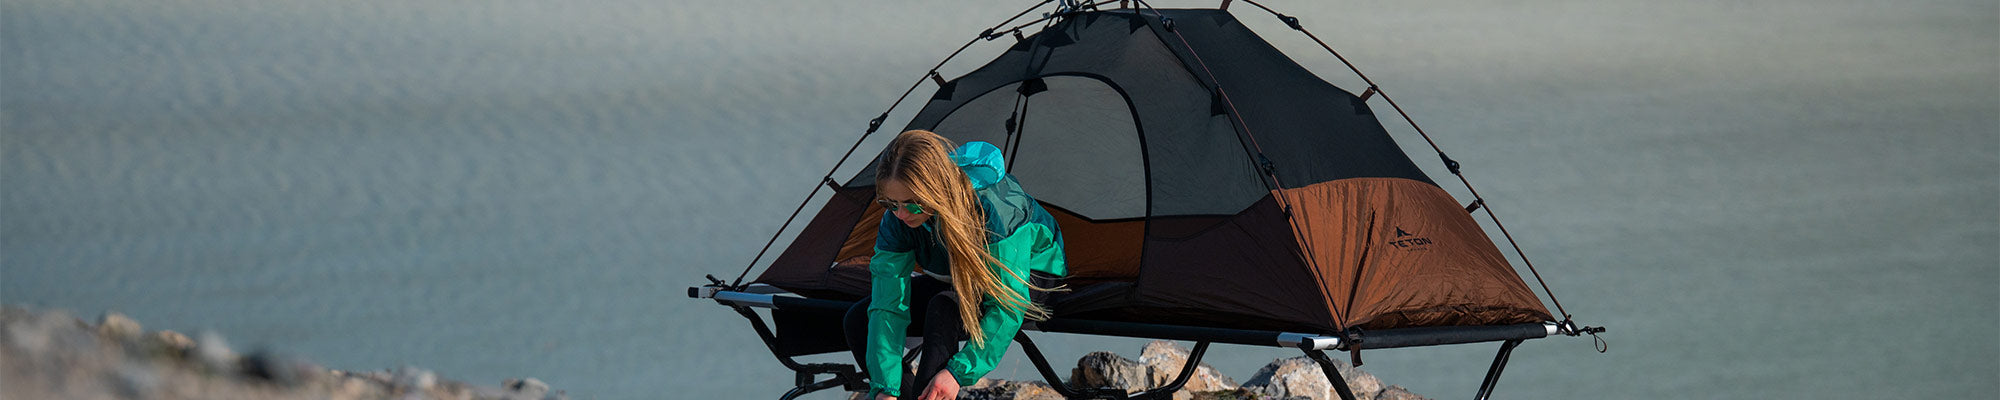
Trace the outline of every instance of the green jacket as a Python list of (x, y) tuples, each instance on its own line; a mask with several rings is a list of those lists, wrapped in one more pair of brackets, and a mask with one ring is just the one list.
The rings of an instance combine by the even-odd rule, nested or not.
[[(1061, 233), (1055, 220), (1006, 173), (999, 150), (986, 142), (970, 142), (953, 152), (952, 158), (971, 180), (987, 219), (988, 251), (1013, 274), (1001, 271), (1002, 266), (988, 265), (1012, 290), (1029, 299), (1028, 283), (1010, 277), (1028, 278), (1031, 270), (1058, 276), (1066, 274)], [(903, 372), (901, 363), (910, 312), (909, 283), (919, 264), (930, 275), (949, 276), (949, 257), (938, 241), (930, 223), (914, 229), (905, 225), (890, 212), (883, 213), (870, 266), (871, 285), (865, 367), (873, 379), (870, 384), (870, 398), (878, 393), (900, 394)], [(970, 385), (996, 367), (1023, 323), (1023, 313), (1004, 310), (990, 296), (980, 302), (980, 325), (985, 341), (981, 345), (969, 341), (945, 366), (961, 385)], [(918, 274), (915, 279), (935, 279)]]

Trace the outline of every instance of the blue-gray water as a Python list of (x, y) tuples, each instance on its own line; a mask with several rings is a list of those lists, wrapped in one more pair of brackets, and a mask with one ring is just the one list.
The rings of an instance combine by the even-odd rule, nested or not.
[[(871, 119), (938, 58), (1027, 3), (871, 2), (173, 1), (3, 0), (0, 30), (0, 302), (68, 309), (83, 316), (119, 309), (156, 329), (217, 330), (241, 347), (267, 346), (347, 370), (417, 365), (478, 384), (531, 375), (582, 398), (770, 398), (790, 380), (737, 315), (683, 295), (704, 274), (732, 277)], [(1516, 353), (1496, 398), (1977, 398), (2000, 390), (2000, 99), (2000, 7), (1993, 2), (1734, 1), (1276, 2), (1368, 72), (1461, 162), (1572, 313), (1584, 322), (1609, 326), (1610, 354), (1596, 354), (1586, 339), (1532, 340)], [(1492, 345), (1368, 352), (1366, 369), (1430, 397), (1462, 397), (1476, 388)], [(1362, 85), (1314, 44), (1240, 3), (1235, 12), (1302, 63), (1348, 88)], [(1210, 362), (1240, 380), (1272, 358), (1296, 355), (1275, 349), (1221, 345)], [(1135, 354), (1142, 341), (1054, 335), (1042, 340), (1058, 360), (1101, 349)], [(1450, 180), (1407, 126), (1392, 123), (1406, 149), (1444, 183)], [(971, 51), (943, 72), (961, 74), (998, 50), (991, 45)], [(1011, 356), (999, 376), (1032, 377), (1023, 357)]]

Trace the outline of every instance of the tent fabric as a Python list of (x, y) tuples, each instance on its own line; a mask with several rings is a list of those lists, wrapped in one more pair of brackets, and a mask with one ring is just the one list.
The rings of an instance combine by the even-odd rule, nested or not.
[[(1072, 13), (1017, 43), (989, 63), (943, 84), (904, 128), (931, 130), (960, 143), (983, 141), (996, 144), (1023, 188), (1040, 200), (1064, 231), (1072, 292), (1056, 294), (1056, 315), (1239, 328), (1318, 331), (1546, 322), (1550, 315), (1470, 216), (1403, 153), (1362, 99), (1315, 76), (1263, 41), (1224, 10), (1126, 10)], [(814, 298), (851, 299), (866, 293), (865, 269), (881, 208), (873, 204), (873, 162), (836, 187), (835, 194), (758, 281)]]
[(1480, 229), (1444, 191), (1427, 183), (1393, 178), (1358, 178), (1324, 182), (1279, 193), (1294, 204), (1312, 204), (1316, 207), (1296, 207), (1291, 217), (1300, 245), (1314, 247), (1308, 251), (1327, 298), (1340, 304), (1346, 324), (1369, 329), (1403, 326), (1500, 325), (1553, 320), (1547, 312), (1532, 312), (1541, 305)]
[(1067, 210), (1051, 207), (1045, 207), (1055, 219), (1068, 233), (1065, 240), (1070, 269), (1068, 281), (1081, 284), (1101, 280), (1121, 281), (1135, 279), (1139, 275), (1143, 238), (1146, 229), (1145, 220), (1110, 221), (1093, 223)]
[(876, 229), (856, 229), (855, 224), (876, 225), (884, 208), (872, 201), (875, 195), (873, 187), (849, 188), (837, 188), (829, 200), (790, 244), (755, 281), (782, 288), (805, 297), (836, 300), (857, 300), (869, 293), (869, 285), (866, 256), (857, 258), (842, 249), (842, 245), (852, 241), (851, 236), (865, 236), (868, 247), (872, 248)]

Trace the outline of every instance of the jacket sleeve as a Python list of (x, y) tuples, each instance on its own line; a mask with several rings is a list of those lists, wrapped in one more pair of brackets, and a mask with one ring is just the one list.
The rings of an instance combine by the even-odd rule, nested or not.
[[(1041, 225), (1032, 223), (1024, 225), (1007, 238), (989, 245), (989, 252), (1005, 266), (989, 266), (1008, 288), (1026, 298), (1032, 298), (1027, 280), (1031, 270), (1046, 271), (1061, 271), (1058, 265), (1063, 262), (1060, 244), (1054, 240), (1052, 231)], [(963, 387), (971, 385), (996, 367), (1023, 324), (1024, 314), (1017, 310), (1007, 310), (990, 296), (981, 302), (980, 323), (984, 344), (967, 341), (965, 346), (947, 362), (947, 368)]]
[[(890, 232), (878, 233), (878, 242), (869, 264), (871, 295), (867, 311), (868, 317), (864, 367), (871, 377), (869, 399), (878, 393), (901, 394), (900, 381), (904, 373), (901, 363), (909, 320), (909, 282), (913, 266), (912, 251), (905, 249), (897, 252), (898, 245)], [(883, 229), (894, 229), (889, 226), (886, 216)]]

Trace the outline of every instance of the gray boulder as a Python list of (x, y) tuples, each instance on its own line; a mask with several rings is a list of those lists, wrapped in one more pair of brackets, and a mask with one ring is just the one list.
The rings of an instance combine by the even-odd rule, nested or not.
[(1116, 388), (1125, 390), (1129, 393), (1148, 388), (1152, 380), (1150, 370), (1148, 366), (1123, 357), (1111, 352), (1093, 352), (1080, 359), (1069, 380), (1072, 387), (1098, 388)]
[[(479, 387), (440, 378), (436, 373), (411, 366), (391, 371), (354, 373), (329, 369), (267, 349), (240, 356), (218, 333), (204, 332), (194, 338), (168, 331), (145, 332), (139, 323), (116, 313), (106, 313), (94, 327), (61, 311), (40, 311), (0, 304), (0, 367), (0, 399), (108, 399), (117, 398), (166, 400), (197, 399), (348, 400), (396, 399), (502, 400), (567, 400), (562, 391), (551, 391), (546, 384), (529, 378), (511, 389)], [(533, 397), (518, 391), (530, 387)]]
[(111, 339), (125, 341), (134, 340), (144, 333), (141, 325), (134, 320), (120, 313), (108, 311), (101, 316), (97, 329), (97, 334)]
[(396, 388), (415, 391), (431, 390), (437, 384), (437, 377), (434, 372), (424, 369), (411, 366), (404, 366), (399, 368), (393, 373), (393, 382)]
[[(1110, 352), (1094, 352), (1080, 359), (1070, 378), (1070, 385), (1078, 387), (1099, 388), (1113, 388), (1132, 393), (1165, 386), (1178, 377), (1189, 356), (1188, 350), (1171, 341), (1160, 340), (1149, 343), (1142, 349), (1140, 359), (1136, 361), (1127, 359)], [(1206, 364), (1200, 364), (1189, 380), (1173, 397), (1177, 400), (1190, 400), (1196, 392), (1226, 391), (1236, 389), (1239, 385), (1233, 380)]]
[[(1181, 347), (1173, 341), (1157, 340), (1147, 344), (1142, 350), (1139, 362), (1146, 365), (1151, 376), (1150, 387), (1161, 387), (1170, 383), (1179, 375), (1189, 356), (1189, 350)], [(1196, 371), (1189, 379), (1182, 389), (1174, 393), (1174, 400), (1188, 400), (1193, 398), (1196, 392), (1226, 391), (1238, 388), (1237, 382), (1218, 372), (1206, 363), (1198, 364)]]
[[(1261, 369), (1243, 384), (1243, 388), (1271, 398), (1323, 400), (1340, 399), (1317, 363), (1304, 356), (1277, 360)], [(1393, 399), (1422, 399), (1398, 387), (1395, 391), (1386, 391), (1382, 382), (1371, 374), (1353, 368), (1338, 360), (1332, 361), (1357, 400), (1374, 400), (1380, 398), (1387, 392), (1391, 393)]]
[(1413, 393), (1402, 387), (1392, 385), (1385, 389), (1373, 399), (1376, 400), (1428, 400), (1419, 395)]
[(220, 374), (234, 374), (239, 366), (240, 356), (234, 351), (220, 334), (204, 330), (197, 334), (198, 338), (193, 349), (196, 360), (209, 372)]

